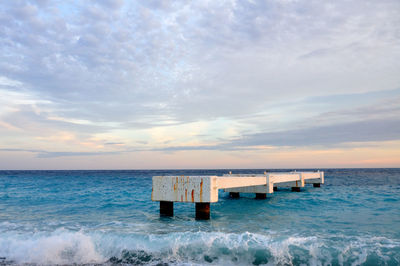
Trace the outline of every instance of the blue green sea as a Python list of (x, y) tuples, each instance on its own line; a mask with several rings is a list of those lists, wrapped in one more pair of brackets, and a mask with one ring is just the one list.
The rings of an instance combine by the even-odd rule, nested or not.
[[(255, 200), (253, 194), (242, 194), (239, 199), (232, 199), (223, 191), (219, 191), (219, 202), (211, 204), (211, 219), (207, 221), (195, 221), (194, 203), (174, 203), (174, 217), (159, 217), (159, 203), (151, 201), (152, 175), (222, 175), (231, 171), (235, 173), (263, 173), (266, 169), (237, 170), (227, 169), (223, 170), (169, 170), (73, 171), (0, 171), (0, 265), (71, 265), (299, 265), (400, 265), (400, 169), (310, 169), (325, 171), (325, 184), (318, 188), (307, 186), (300, 192), (292, 192), (287, 189), (281, 189), (264, 200)], [(275, 170), (280, 171), (303, 170), (299, 169)]]

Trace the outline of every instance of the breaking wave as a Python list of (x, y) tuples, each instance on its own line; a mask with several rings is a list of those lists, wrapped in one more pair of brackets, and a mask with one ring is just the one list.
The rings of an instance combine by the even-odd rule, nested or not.
[(400, 241), (381, 237), (353, 237), (332, 235), (310, 236), (296, 236), (284, 237), (272, 232), (268, 234), (259, 234), (246, 232), (240, 234), (216, 232), (188, 232), (161, 234), (122, 234), (107, 232), (76, 232), (60, 229), (50, 233), (46, 232), (26, 233), (9, 232), (1, 235), (0, 240), (0, 265), (24, 264), (23, 263), (43, 265), (58, 264), (131, 264), (135, 265), (180, 264), (256, 265), (297, 265), (301, 264), (314, 265), (358, 265), (362, 264), (377, 265), (398, 265), (400, 261)]

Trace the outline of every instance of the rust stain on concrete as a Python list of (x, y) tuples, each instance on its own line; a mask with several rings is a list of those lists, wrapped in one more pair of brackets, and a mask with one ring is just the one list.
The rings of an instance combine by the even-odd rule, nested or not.
[(200, 186), (200, 202), (202, 202), (202, 198), (203, 188), (203, 179), (201, 179)]

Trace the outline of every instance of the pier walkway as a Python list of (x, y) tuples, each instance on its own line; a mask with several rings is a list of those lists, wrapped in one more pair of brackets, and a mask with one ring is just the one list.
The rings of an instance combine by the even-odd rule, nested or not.
[(298, 192), (307, 184), (313, 184), (314, 187), (318, 187), (324, 183), (324, 172), (320, 171), (314, 172), (300, 172), (295, 171), (291, 172), (264, 172), (264, 174), (232, 174), (231, 172), (222, 176), (154, 176), (152, 180), (152, 201), (160, 201), (160, 215), (165, 216), (173, 216), (173, 202), (187, 202), (195, 203), (196, 215), (196, 219), (210, 219), (210, 203), (218, 202), (218, 190), (222, 189), (230, 194), (231, 197), (240, 197), (240, 193), (254, 193), (257, 199), (265, 199), (268, 194), (272, 194), (279, 187), (287, 187)]

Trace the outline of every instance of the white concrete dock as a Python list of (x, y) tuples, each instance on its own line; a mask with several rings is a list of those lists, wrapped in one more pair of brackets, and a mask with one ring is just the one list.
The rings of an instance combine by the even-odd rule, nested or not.
[(225, 192), (229, 192), (232, 197), (239, 197), (240, 193), (255, 193), (257, 199), (265, 199), (267, 194), (272, 194), (279, 187), (287, 187), (292, 188), (292, 191), (299, 191), (307, 184), (312, 184), (317, 187), (324, 183), (324, 172), (320, 171), (316, 172), (294, 172), (264, 172), (264, 174), (234, 174), (230, 173), (222, 176), (153, 176), (152, 201), (160, 201), (160, 215), (173, 216), (173, 202), (189, 202), (196, 203), (196, 219), (209, 219), (210, 203), (218, 202), (218, 190), (223, 188)]

